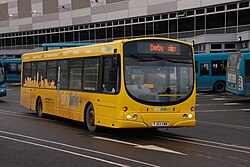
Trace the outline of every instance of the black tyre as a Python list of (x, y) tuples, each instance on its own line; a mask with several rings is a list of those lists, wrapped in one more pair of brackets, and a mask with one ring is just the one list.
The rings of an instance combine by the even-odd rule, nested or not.
[(222, 93), (225, 92), (225, 88), (226, 86), (225, 82), (221, 81), (219, 81), (215, 83), (214, 87), (214, 91), (218, 93)]
[(44, 116), (42, 110), (42, 102), (40, 98), (39, 98), (37, 102), (37, 113), (38, 117), (42, 118)]
[(89, 131), (93, 132), (96, 131), (97, 127), (95, 124), (95, 114), (94, 109), (92, 105), (89, 105), (86, 111), (85, 119), (86, 123), (86, 125)]

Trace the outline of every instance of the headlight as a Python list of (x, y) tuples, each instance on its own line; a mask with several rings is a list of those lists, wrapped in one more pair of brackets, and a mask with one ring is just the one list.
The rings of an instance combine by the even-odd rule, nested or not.
[(131, 119), (131, 115), (129, 113), (127, 116), (126, 114), (126, 119), (129, 119), (127, 120)]

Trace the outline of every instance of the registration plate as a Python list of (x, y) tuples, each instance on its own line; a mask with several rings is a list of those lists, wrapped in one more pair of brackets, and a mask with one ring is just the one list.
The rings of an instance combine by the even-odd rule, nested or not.
[(154, 122), (153, 121), (152, 126), (157, 127), (168, 126), (168, 122)]

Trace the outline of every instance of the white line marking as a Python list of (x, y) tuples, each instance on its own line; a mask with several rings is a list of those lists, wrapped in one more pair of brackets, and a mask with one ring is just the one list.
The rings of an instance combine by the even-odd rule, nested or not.
[(108, 141), (119, 143), (127, 145), (135, 146), (139, 145), (134, 143), (122, 141), (114, 139), (104, 137), (94, 136), (93, 137), (94, 139), (98, 139)]
[(187, 156), (188, 155), (180, 152), (179, 152), (164, 148), (153, 145), (138, 145), (134, 147), (138, 148), (151, 150), (164, 152), (176, 154), (183, 155)]
[(121, 164), (106, 160), (90, 156), (74, 152), (61, 149), (57, 148), (44, 145), (35, 143), (22, 140), (17, 139), (4, 136), (1, 136), (0, 134), (0, 137), (6, 139), (18, 142), (27, 144), (36, 146), (45, 148), (58, 151), (61, 152), (63, 152), (69, 154), (78, 156), (91, 159), (102, 162), (118, 166), (124, 167), (128, 167), (127, 165)]
[(187, 154), (179, 152), (164, 148), (152, 145), (141, 145), (133, 143), (121, 141), (119, 140), (108, 138), (103, 137), (93, 136), (93, 138), (103, 140), (114, 142), (133, 146), (136, 148), (146, 149), (156, 151), (158, 151), (170, 153), (182, 155), (185, 155), (186, 157)]
[(212, 100), (218, 101), (229, 100), (227, 98), (213, 98)]
[(250, 109), (240, 109), (243, 111), (250, 111)]
[[(178, 137), (179, 139), (170, 138), (159, 136), (154, 136), (162, 139), (165, 139), (175, 141), (186, 143), (197, 145), (198, 145), (214, 148), (226, 150), (237, 152), (248, 154), (250, 154), (250, 151), (239, 150), (240, 148), (249, 149), (249, 147), (238, 146), (236, 145), (231, 145), (223, 143), (216, 142), (203, 140), (193, 138), (183, 137)], [(205, 142), (203, 143), (198, 143), (200, 142)], [(212, 144), (217, 144), (215, 145), (210, 145)], [(232, 147), (233, 148), (228, 148), (228, 147)], [(207, 144), (204, 143), (209, 143)], [(196, 142), (197, 141), (199, 142)], [(219, 146), (216, 146), (217, 145)]]
[(207, 124), (221, 126), (231, 128), (237, 129), (250, 130), (250, 127), (237, 125), (226, 124), (220, 123), (211, 122), (203, 121), (197, 121), (198, 123)]
[(239, 103), (226, 103), (222, 104), (227, 106), (228, 105), (239, 105)]
[(115, 155), (103, 152), (93, 150), (84, 148), (71, 145), (66, 144), (53, 141), (41, 139), (33, 137), (20, 134), (4, 131), (1, 131), (0, 129), (0, 133), (2, 133), (15, 136), (21, 137), (34, 140), (48, 143), (53, 144), (54, 144), (67, 147), (71, 148), (85, 151), (94, 153), (103, 155), (112, 157), (128, 161), (136, 163), (145, 165), (155, 167), (159, 167), (159, 166), (152, 164), (136, 160)]
[(221, 109), (206, 110), (199, 110), (201, 109), (195, 111), (198, 113), (200, 113), (204, 112), (202, 113), (207, 112), (226, 112), (233, 111), (242, 110), (240, 109), (223, 109), (219, 110)]

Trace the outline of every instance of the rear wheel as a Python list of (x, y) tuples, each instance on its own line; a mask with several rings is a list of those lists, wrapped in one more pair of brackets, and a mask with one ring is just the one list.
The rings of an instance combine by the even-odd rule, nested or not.
[(37, 113), (38, 117), (42, 118), (43, 117), (42, 106), (42, 102), (40, 98), (39, 98), (37, 102)]
[(219, 81), (215, 83), (214, 87), (214, 91), (218, 93), (222, 93), (225, 92), (225, 88), (226, 86), (225, 82), (221, 81)]
[(89, 131), (93, 132), (96, 131), (97, 127), (95, 124), (95, 114), (94, 109), (92, 105), (89, 105), (87, 109), (85, 119), (86, 117), (85, 122), (86, 120), (86, 125)]

